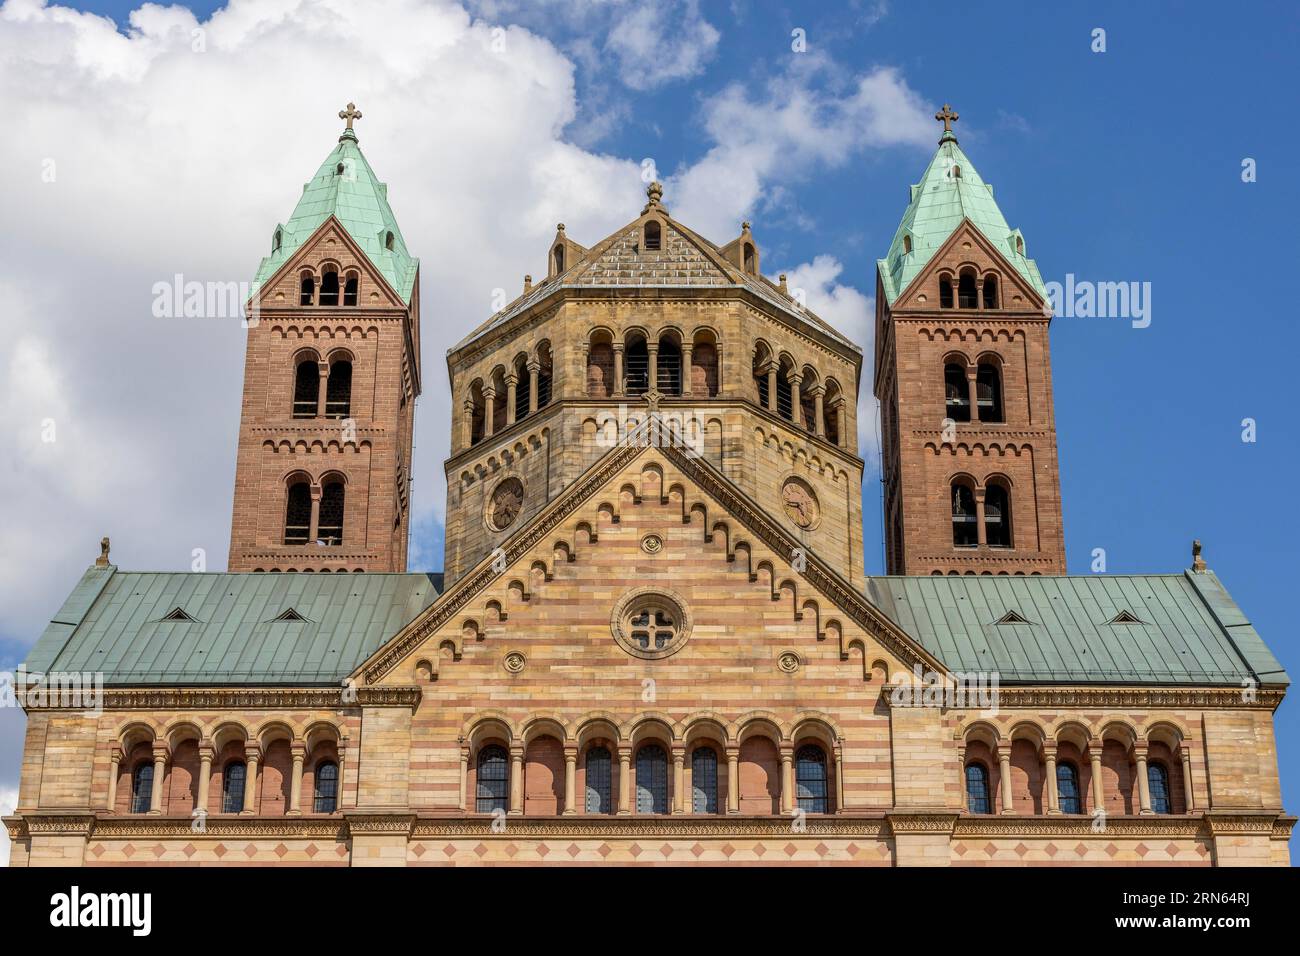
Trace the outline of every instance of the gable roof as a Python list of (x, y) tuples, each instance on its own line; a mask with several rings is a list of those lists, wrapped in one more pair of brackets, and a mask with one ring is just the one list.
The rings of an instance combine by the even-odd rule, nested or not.
[[(442, 586), (442, 574), (395, 574), (153, 573), (123, 572), (112, 566), (89, 569), (30, 652), (26, 664), (30, 671), (102, 671), (106, 685), (261, 684), (336, 684), (436, 598)], [(195, 620), (169, 621), (162, 618), (179, 606)], [(292, 608), (302, 621), (276, 620)]]
[[(310, 181), (304, 184), (303, 192), (289, 219), (275, 228), (281, 233), (280, 246), (262, 259), (255, 276), (255, 283), (263, 284), (333, 215), (395, 291), (409, 304), (418, 270), (418, 260), (410, 255), (387, 198), (387, 186), (379, 181), (360, 150), (354, 133), (347, 129)], [(386, 235), (393, 233), (393, 249), (387, 249)]]
[[(1239, 685), (1248, 678), (1266, 685), (1287, 685), (1290, 679), (1212, 572), (1179, 574), (1116, 576), (894, 576), (869, 578), (865, 592), (876, 605), (953, 671), (997, 672), (1001, 683), (1067, 683)], [(1121, 611), (1127, 611), (1143, 623), (1114, 623)], [(1023, 624), (1005, 622), (1013, 611), (1030, 621)]]
[[(801, 324), (810, 325), (850, 349), (861, 352), (859, 346), (812, 311), (797, 304), (766, 277), (745, 272), (728, 261), (719, 247), (672, 218), (662, 206), (650, 205), (641, 216), (612, 233), (567, 264), (565, 271), (542, 281), (486, 321), (449, 350), (453, 354), (520, 315), (562, 288), (728, 288), (748, 290), (770, 307)], [(638, 249), (643, 222), (650, 216), (664, 223), (661, 251)], [(570, 243), (571, 251), (582, 249)]]
[[(886, 256), (877, 263), (886, 299), (890, 305), (909, 286), (948, 238), (965, 221), (969, 221), (1046, 301), (1047, 293), (1035, 262), (1017, 250), (1017, 240), (1022, 235), (1010, 227), (993, 197), (993, 186), (984, 182), (951, 133), (946, 133), (920, 182), (910, 187), (909, 201)], [(910, 238), (911, 252), (905, 252), (905, 238)]]

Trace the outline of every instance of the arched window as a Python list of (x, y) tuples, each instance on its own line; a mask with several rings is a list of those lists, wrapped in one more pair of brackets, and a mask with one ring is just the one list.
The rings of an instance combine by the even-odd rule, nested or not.
[(765, 409), (769, 407), (769, 386), (767, 370), (768, 358), (765, 354), (760, 353), (755, 355), (753, 366), (753, 375), (757, 391), (760, 406)]
[(313, 304), (315, 288), (314, 277), (310, 275), (302, 275), (300, 282), (300, 305), (305, 306), (309, 306)]
[(587, 751), (585, 767), (586, 783), (585, 812), (589, 814), (609, 814), (612, 808), (612, 764), (610, 751), (602, 746), (594, 746)]
[(659, 251), (661, 248), (661, 228), (658, 222), (651, 220), (646, 223), (644, 233), (644, 248), (648, 251)]
[(331, 363), (326, 392), (326, 417), (341, 419), (348, 418), (350, 414), (350, 398), (352, 382), (352, 361), (345, 359), (340, 359)]
[(745, 243), (743, 256), (744, 270), (750, 274), (756, 274), (757, 268), (757, 260), (755, 248), (751, 243)]
[(680, 395), (682, 382), (681, 373), (681, 350), (675, 338), (668, 336), (660, 338), (656, 362), (656, 382), (658, 390), (666, 395)]
[(1001, 380), (1000, 369), (993, 363), (982, 363), (978, 366), (976, 384), (978, 412), (979, 422), (999, 423), (1004, 421)]
[(310, 535), (311, 505), (310, 485), (306, 479), (302, 479), (290, 485), (288, 489), (284, 536), (284, 545), (302, 545), (308, 543)]
[(246, 774), (246, 765), (241, 761), (232, 761), (226, 765), (223, 772), (222, 789), (222, 813), (239, 813), (243, 811), (244, 805)]
[(319, 365), (314, 357), (306, 357), (299, 361), (295, 369), (294, 392), (292, 410), (292, 417), (296, 419), (313, 418), (317, 416), (319, 392)]
[(985, 491), (984, 514), (986, 541), (990, 547), (1011, 548), (1012, 544), (1011, 512), (1010, 497), (1005, 487), (998, 483), (990, 483)]
[(984, 764), (973, 761), (966, 765), (965, 772), (967, 803), (967, 808), (970, 813), (977, 814), (986, 814), (991, 813), (991, 805), (989, 789), (988, 771)]
[(515, 391), (515, 403), (514, 416), (516, 421), (522, 420), (529, 414), (529, 372), (524, 362), (520, 362), (515, 365), (514, 369), (517, 379)]
[(391, 251), (395, 249), (395, 234), (391, 231), (387, 231), (385, 235), (385, 249)]
[(1169, 778), (1167, 768), (1161, 763), (1153, 761), (1148, 763), (1147, 771), (1151, 808), (1157, 814), (1172, 814), (1169, 785)]
[(718, 361), (717, 348), (713, 341), (697, 338), (693, 344), (691, 367), (690, 372), (691, 392), (694, 397), (716, 397), (718, 393)]
[(956, 363), (947, 363), (944, 369), (945, 393), (945, 416), (956, 422), (971, 422), (969, 389), (965, 367)]
[(955, 164), (952, 168), (952, 174), (953, 178), (961, 178), (961, 167)]
[(1083, 812), (1079, 787), (1078, 771), (1074, 764), (1063, 761), (1057, 764), (1057, 783), (1059, 807), (1063, 813), (1078, 814)]
[(343, 306), (354, 307), (358, 305), (359, 287), (358, 276), (351, 275), (346, 278), (344, 285), (343, 298)]
[(625, 360), (626, 392), (629, 396), (643, 395), (648, 389), (648, 349), (644, 339), (640, 338), (627, 344)]
[(963, 548), (976, 547), (978, 543), (978, 530), (974, 494), (972, 488), (965, 484), (953, 484), (952, 489), (952, 513), (953, 543), (954, 547)]
[(987, 275), (983, 281), (983, 308), (988, 309), (994, 309), (998, 308), (998, 289), (997, 278), (993, 275)]
[(638, 752), (636, 759), (636, 784), (637, 812), (645, 814), (660, 814), (667, 813), (667, 760), (665, 750), (656, 743), (642, 747)]
[(939, 281), (939, 286), (940, 308), (953, 308), (953, 288), (951, 278), (947, 276), (942, 276)]
[(691, 761), (692, 777), (692, 811), (697, 814), (716, 814), (718, 810), (717, 752), (713, 748), (705, 746), (696, 748), (693, 752)]
[(588, 349), (587, 360), (587, 396), (595, 398), (611, 397), (615, 391), (613, 379), (614, 364), (612, 343), (608, 341), (608, 333), (602, 333), (603, 340), (591, 342)]
[(554, 271), (557, 276), (565, 270), (565, 251), (563, 246), (558, 244), (554, 247), (553, 254)]
[(958, 304), (961, 309), (974, 309), (978, 307), (976, 279), (973, 271), (967, 271), (960, 274), (958, 286)]
[(336, 479), (325, 482), (322, 487), (317, 535), (317, 542), (331, 546), (342, 545), (345, 494), (343, 482)]
[(337, 306), (339, 299), (339, 277), (337, 271), (330, 270), (323, 273), (318, 304), (324, 307)]
[(481, 383), (475, 382), (471, 389), (470, 407), (468, 411), (470, 418), (470, 445), (476, 444), (483, 439), (485, 428), (485, 400)]
[(827, 765), (824, 751), (817, 745), (805, 745), (798, 750), (795, 757), (795, 775), (797, 802), (798, 807), (806, 812), (817, 813), (829, 813), (829, 795)]
[(537, 373), (538, 377), (538, 384), (537, 389), (538, 399), (537, 403), (539, 409), (546, 407), (551, 402), (552, 394), (553, 360), (548, 342), (538, 346), (537, 356), (540, 367)]
[(476, 809), (477, 813), (492, 813), (498, 810), (505, 811), (508, 807), (509, 764), (507, 752), (503, 746), (492, 745), (483, 748), (479, 753), (477, 762)]
[(282, 241), (283, 239), (282, 230), (277, 228), (273, 236), (273, 252), (278, 252), (282, 247)]
[(154, 774), (154, 767), (152, 763), (146, 760), (138, 764), (133, 773), (130, 812), (134, 814), (140, 814), (147, 813), (151, 808), (152, 787)]
[(789, 378), (790, 368), (783, 364), (777, 374), (777, 412), (781, 417), (790, 421), (794, 420), (792, 384)]
[(904, 255), (910, 254), (912, 251), (912, 241), (910, 236), (904, 234), (903, 239), (903, 251)]
[(314, 776), (315, 789), (313, 807), (315, 813), (322, 814), (329, 814), (335, 812), (338, 802), (338, 765), (331, 761), (325, 761), (317, 764)]

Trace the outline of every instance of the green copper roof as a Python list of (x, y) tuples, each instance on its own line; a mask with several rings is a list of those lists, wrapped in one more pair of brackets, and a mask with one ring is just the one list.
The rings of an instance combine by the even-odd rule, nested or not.
[[(127, 573), (111, 567), (89, 569), (33, 648), (26, 663), (29, 671), (103, 671), (105, 685), (196, 684), (336, 684), (434, 601), (441, 588), (441, 574)], [(303, 621), (275, 621), (290, 609)], [(178, 609), (191, 620), (164, 621)]]
[[(1212, 572), (1168, 575), (1116, 576), (899, 576), (870, 578), (865, 591), (870, 599), (950, 670), (997, 672), (1001, 683), (1098, 683), (1238, 685), (1248, 678), (1265, 685), (1287, 685), (1290, 679)], [(997, 623), (1011, 611), (1029, 623)], [(1140, 623), (1111, 623), (1125, 611)]]
[[(409, 303), (419, 262), (409, 254), (387, 198), (387, 186), (379, 181), (360, 150), (354, 133), (348, 129), (340, 138), (338, 146), (328, 155), (311, 181), (304, 185), (303, 194), (288, 221), (278, 225), (272, 233), (272, 253), (262, 260), (255, 277), (255, 282), (264, 283), (333, 214), (394, 289)], [(279, 248), (275, 248), (275, 235), (281, 236)], [(390, 232), (393, 238), (390, 249), (387, 238)]]
[[(992, 186), (984, 182), (951, 133), (946, 133), (919, 184), (911, 186), (909, 202), (886, 257), (877, 263), (887, 301), (891, 303), (908, 287), (942, 245), (964, 220), (969, 220), (1046, 300), (1047, 294), (1036, 264), (1017, 249), (1017, 239), (1022, 239), (1018, 230), (1011, 229), (994, 200)], [(905, 237), (911, 237), (911, 253), (905, 253)]]

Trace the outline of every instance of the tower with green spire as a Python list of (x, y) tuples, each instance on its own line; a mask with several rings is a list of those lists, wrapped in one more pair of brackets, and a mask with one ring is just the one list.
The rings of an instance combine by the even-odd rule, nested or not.
[(1064, 574), (1065, 564), (1048, 335), (1050, 317), (1045, 286), (1021, 232), (1008, 224), (986, 183), (959, 145), (951, 125), (958, 117), (947, 104), (935, 116), (945, 125), (937, 149), (919, 183), (910, 187), (907, 206), (885, 257), (877, 261), (877, 317), (874, 390), (881, 404), (886, 564), (890, 574)]
[(360, 149), (353, 123), (362, 115), (351, 102), (338, 116), (347, 123), (336, 144), (304, 189), (291, 215), (272, 230), (269, 250), (258, 266), (249, 320), (229, 563), (231, 571), (404, 571), (406, 566), (414, 400), (420, 391), (419, 338), (419, 262), (409, 252), (389, 202), (386, 185), (380, 182)]

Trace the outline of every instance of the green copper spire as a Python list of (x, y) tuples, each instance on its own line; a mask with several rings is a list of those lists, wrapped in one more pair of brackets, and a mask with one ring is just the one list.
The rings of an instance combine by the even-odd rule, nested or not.
[(277, 226), (273, 233), (272, 252), (261, 261), (254, 280), (259, 283), (267, 281), (332, 214), (336, 218), (373, 264), (406, 302), (410, 301), (419, 261), (410, 255), (387, 199), (387, 186), (379, 181), (360, 150), (352, 122), (363, 115), (350, 103), (339, 115), (347, 124), (336, 147), (326, 158), (311, 181), (304, 185), (302, 196), (288, 221)]
[(886, 257), (877, 262), (887, 302), (892, 304), (924, 268), (939, 248), (965, 220), (969, 220), (1045, 299), (1047, 294), (1036, 264), (1025, 255), (1025, 244), (1020, 232), (1010, 227), (993, 198), (993, 187), (982, 180), (973, 165), (960, 148), (950, 125), (959, 116), (946, 104), (934, 117), (945, 125), (938, 149), (918, 184), (910, 187), (909, 202)]

